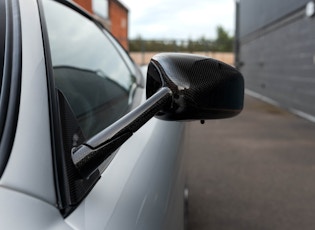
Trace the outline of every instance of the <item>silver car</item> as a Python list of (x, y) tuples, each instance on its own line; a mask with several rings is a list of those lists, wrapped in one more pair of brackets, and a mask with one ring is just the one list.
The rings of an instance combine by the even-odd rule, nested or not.
[(225, 118), (237, 115), (243, 108), (244, 84), (242, 75), (232, 67), (216, 60), (187, 54), (166, 53), (154, 56), (148, 66), (146, 80), (127, 54), (110, 34), (86, 12), (67, 1), (61, 0), (0, 0), (0, 229), (169, 229), (184, 229), (184, 199), (185, 181), (184, 164), (185, 142), (185, 120), (200, 120)]

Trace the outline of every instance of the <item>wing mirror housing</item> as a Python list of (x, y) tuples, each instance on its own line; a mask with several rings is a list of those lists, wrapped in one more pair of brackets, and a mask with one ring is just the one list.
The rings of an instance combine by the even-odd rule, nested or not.
[(232, 117), (240, 113), (243, 107), (244, 91), (244, 83), (243, 76), (234, 68), (224, 63), (207, 57), (188, 54), (168, 53), (162, 53), (153, 57), (148, 67), (146, 89), (147, 100), (138, 107), (120, 119), (110, 126), (94, 136), (78, 147), (72, 149), (72, 160), (82, 177), (87, 178), (94, 173), (103, 162), (107, 159), (112, 159), (111, 155), (142, 126), (150, 119), (155, 116), (160, 119), (173, 121), (188, 120), (199, 120), (216, 119)]
[(216, 119), (232, 117), (240, 113), (243, 107), (244, 91), (244, 81), (241, 73), (231, 66), (217, 60), (206, 57), (187, 54), (167, 53), (162, 53), (153, 57), (148, 67), (146, 91), (148, 97), (154, 95), (161, 87), (166, 87), (172, 90), (172, 102), (171, 106), (162, 110), (156, 114), (156, 117), (165, 120), (198, 120)]

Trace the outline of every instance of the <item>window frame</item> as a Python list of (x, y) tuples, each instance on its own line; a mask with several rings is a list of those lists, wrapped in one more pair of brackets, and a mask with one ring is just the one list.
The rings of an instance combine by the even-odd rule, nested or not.
[(0, 177), (2, 176), (8, 161), (14, 142), (18, 119), (20, 100), (21, 85), (22, 65), (22, 41), (21, 22), (21, 18), (18, 0), (4, 1), (5, 3), (5, 41), (3, 71), (3, 75), (1, 81), (2, 90), (0, 92), (0, 132)]
[[(84, 193), (83, 197), (74, 203), (70, 193), (72, 181), (67, 174), (69, 167), (65, 155), (71, 153), (65, 153), (62, 135), (62, 119), (60, 115), (60, 103), (58, 100), (58, 91), (56, 87), (53, 71), (53, 67), (49, 42), (48, 31), (46, 23), (43, 2), (45, 0), (37, 0), (38, 4), (41, 23), (44, 48), (44, 52), (46, 69), (49, 105), (51, 140), (51, 145), (53, 162), (55, 186), (57, 201), (56, 205), (64, 217), (67, 217), (79, 204), (90, 191), (96, 183), (100, 176), (99, 175), (91, 179), (91, 184)], [(124, 61), (126, 66), (134, 78), (135, 78), (136, 88), (144, 86), (140, 85), (143, 81), (136, 66), (126, 51), (121, 47), (126, 53), (129, 60), (134, 66), (136, 70), (131, 70), (124, 57), (121, 50), (117, 48), (117, 45), (121, 46), (108, 30), (92, 16), (88, 13), (74, 4), (65, 0), (52, 0), (65, 6), (73, 10), (92, 22), (100, 29), (106, 39), (107, 39), (117, 52), (120, 58)], [(128, 113), (132, 109), (134, 100), (128, 109)], [(112, 39), (116, 40), (116, 45), (112, 40)], [(135, 89), (133, 93), (134, 95), (136, 90)]]

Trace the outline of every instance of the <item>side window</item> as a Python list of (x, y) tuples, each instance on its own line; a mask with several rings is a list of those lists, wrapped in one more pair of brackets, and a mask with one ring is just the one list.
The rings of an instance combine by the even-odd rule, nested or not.
[(86, 138), (89, 138), (108, 126), (128, 112), (131, 105), (132, 91), (135, 85), (135, 79), (130, 70), (110, 40), (98, 26), (94, 22), (75, 11), (57, 2), (48, 0), (43, 1), (50, 46), (52, 62), (56, 87), (60, 90), (67, 100)]

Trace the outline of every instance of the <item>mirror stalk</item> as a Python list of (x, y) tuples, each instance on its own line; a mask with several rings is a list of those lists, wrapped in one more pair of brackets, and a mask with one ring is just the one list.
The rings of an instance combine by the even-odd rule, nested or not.
[(72, 161), (82, 176), (87, 178), (98, 168), (101, 163), (113, 153), (141, 127), (157, 113), (165, 107), (170, 107), (172, 100), (172, 92), (168, 87), (163, 87), (148, 99), (141, 105), (117, 121), (113, 124), (96, 135), (83, 144), (76, 148), (72, 149)]

